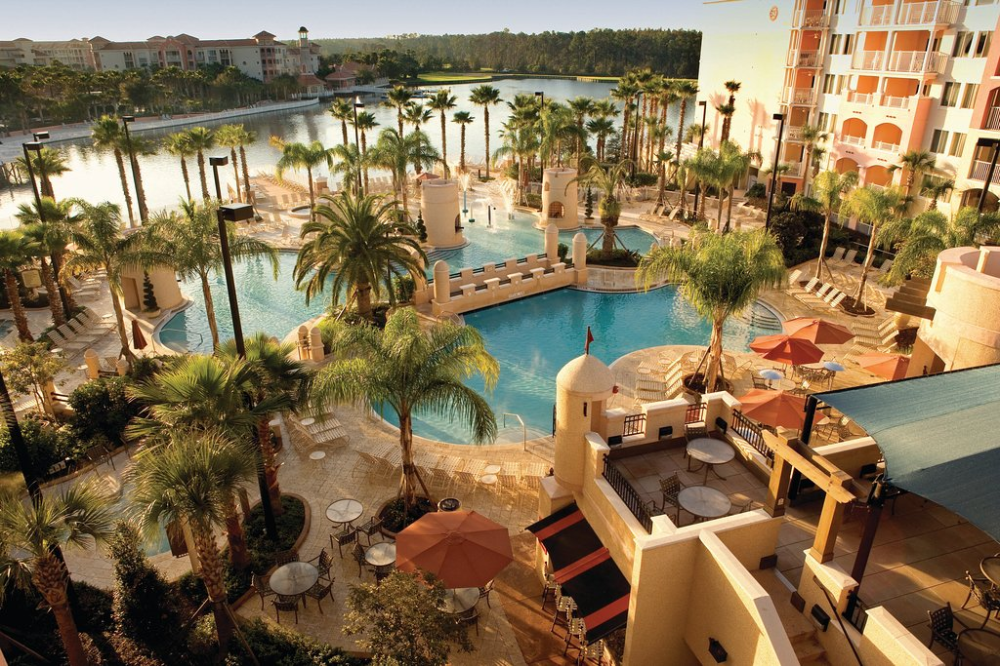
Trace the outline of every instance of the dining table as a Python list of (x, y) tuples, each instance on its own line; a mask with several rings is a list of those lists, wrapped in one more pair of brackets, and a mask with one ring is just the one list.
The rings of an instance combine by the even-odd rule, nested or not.
[(457, 614), (468, 610), (477, 604), (480, 594), (479, 588), (473, 587), (466, 588), (446, 589), (445, 596), (440, 607), (444, 612), (451, 614)]
[(981, 561), (980, 568), (984, 576), (995, 586), (1000, 588), (1000, 556), (990, 556), (985, 558)]
[(391, 542), (382, 542), (373, 545), (366, 549), (365, 554), (365, 559), (367, 563), (377, 567), (382, 567), (391, 565), (396, 562), (396, 544)]
[[(726, 442), (709, 437), (700, 437), (691, 440), (686, 447), (686, 453), (689, 458), (700, 462), (705, 471), (703, 483), (707, 483), (708, 472), (714, 472), (717, 477), (724, 478), (713, 468), (717, 465), (725, 464), (735, 459), (735, 449)], [(689, 471), (697, 471), (690, 469), (690, 459), (689, 462)]]
[(990, 630), (973, 628), (962, 631), (958, 637), (958, 651), (961, 656), (963, 666), (1000, 666), (1000, 634)]
[(699, 520), (718, 518), (727, 515), (732, 508), (732, 504), (728, 496), (720, 491), (707, 486), (693, 486), (682, 489), (678, 495), (678, 501), (681, 507)]
[(326, 516), (331, 522), (337, 525), (351, 524), (361, 516), (363, 512), (363, 506), (361, 502), (352, 498), (342, 498), (333, 502), (327, 507)]
[(272, 590), (281, 595), (293, 596), (302, 594), (316, 584), (319, 578), (319, 569), (314, 565), (308, 562), (291, 562), (283, 565), (275, 570), (270, 576), (269, 583)]

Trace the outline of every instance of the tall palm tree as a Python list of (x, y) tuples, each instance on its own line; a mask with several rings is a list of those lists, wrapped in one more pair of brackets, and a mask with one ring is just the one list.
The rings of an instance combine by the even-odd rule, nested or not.
[[(418, 142), (425, 138), (425, 134), (421, 132), (421, 126), (432, 119), (433, 113), (421, 104), (411, 102), (406, 107), (403, 118), (405, 123), (414, 125), (413, 137), (416, 136)], [(414, 164), (415, 169), (415, 173), (419, 176), (423, 170), (423, 166), (418, 159)]]
[(793, 208), (822, 213), (824, 217), (824, 228), (816, 266), (815, 275), (816, 279), (822, 279), (822, 269), (826, 262), (826, 251), (828, 242), (831, 219), (833, 215), (839, 215), (841, 209), (845, 202), (844, 198), (856, 185), (858, 181), (858, 173), (853, 171), (842, 174), (829, 170), (820, 173), (814, 181), (812, 195), (808, 197), (801, 192), (792, 197), (791, 204)]
[(603, 117), (595, 117), (588, 121), (587, 126), (588, 132), (595, 136), (597, 141), (596, 150), (596, 157), (598, 161), (603, 163), (605, 160), (605, 148), (607, 138), (614, 133), (614, 122), (611, 118)]
[(861, 310), (870, 268), (874, 259), (875, 248), (881, 244), (881, 229), (900, 215), (907, 199), (902, 191), (895, 187), (880, 189), (868, 185), (851, 191), (846, 202), (847, 210), (861, 222), (870, 225), (870, 239), (865, 259), (862, 265), (862, 272), (855, 298), (855, 309)]
[(34, 249), (34, 258), (38, 259), (42, 282), (45, 287), (48, 298), (48, 304), (52, 317), (53, 325), (57, 327), (66, 323), (66, 316), (54, 276), (48, 258), (51, 254), (52, 247), (46, 234), (56, 232), (53, 228), (46, 225), (36, 223), (23, 226), (22, 231), (25, 237), (30, 240)]
[(69, 574), (64, 563), (56, 554), (56, 549), (70, 546), (87, 548), (111, 537), (116, 516), (112, 508), (115, 500), (94, 481), (76, 483), (56, 496), (46, 496), (34, 501), (26, 501), (13, 494), (0, 494), (0, 562), (0, 602), (10, 583), (22, 588), (34, 587), (51, 609), (70, 666), (89, 666), (89, 661), (79, 633), (70, 603), (68, 590)]
[(802, 177), (802, 193), (808, 193), (808, 184), (814, 161), (814, 153), (818, 150), (816, 145), (826, 141), (829, 135), (817, 126), (807, 124), (802, 126), (801, 131), (801, 140), (804, 145), (803, 176)]
[(401, 214), (405, 219), (409, 219), (407, 171), (409, 165), (419, 162), (427, 169), (438, 160), (438, 154), (430, 145), (425, 135), (414, 133), (404, 137), (394, 129), (385, 129), (380, 133), (378, 141), (371, 155), (371, 164), (390, 170), (393, 177), (394, 189), (399, 196), (401, 204)]
[(130, 140), (133, 159), (132, 158), (133, 175), (135, 183), (136, 195), (136, 200), (141, 222), (144, 224), (148, 222), (149, 214), (140, 163), (138, 157), (155, 155), (157, 152), (157, 145), (153, 142), (140, 136), (132, 136)]
[(517, 187), (517, 204), (524, 204), (526, 188), (530, 170), (527, 165), (528, 161), (533, 159), (541, 144), (534, 123), (517, 122), (512, 118), (502, 125), (501, 136), (503, 143), (494, 153), (493, 160), (498, 161), (505, 157), (509, 157), (517, 161), (518, 170)]
[(720, 143), (728, 140), (731, 121), (731, 119), (736, 109), (734, 105), (726, 103), (716, 106), (716, 110), (723, 118), (722, 129), (720, 139)]
[(239, 164), (237, 152), (237, 148), (241, 145), (242, 138), (241, 133), (243, 130), (243, 125), (228, 124), (215, 128), (216, 145), (230, 149), (230, 159), (234, 174), (234, 189), (238, 200), (242, 200), (241, 194)]
[(446, 133), (447, 123), (447, 112), (456, 107), (456, 97), (452, 95), (450, 89), (443, 89), (437, 91), (431, 98), (428, 103), (429, 108), (439, 112), (441, 129), (442, 147), (441, 151), (445, 177), (449, 177), (449, 168), (447, 160), (447, 137)]
[(204, 153), (215, 147), (215, 137), (214, 133), (211, 129), (203, 127), (195, 127), (186, 130), (187, 137), (191, 148), (196, 153), (203, 199), (207, 200), (211, 198), (207, 183), (206, 164)]
[(682, 142), (684, 137), (684, 131), (688, 101), (697, 96), (699, 89), (696, 82), (688, 80), (678, 80), (673, 83), (673, 89), (680, 102), (678, 124), (677, 128), (675, 157), (679, 160), (681, 155)]
[(718, 388), (723, 349), (722, 338), (725, 320), (751, 307), (763, 290), (780, 285), (785, 278), (786, 271), (782, 253), (771, 234), (761, 229), (750, 232), (739, 231), (727, 234), (696, 233), (688, 244), (677, 247), (656, 247), (641, 261), (636, 277), (637, 282), (647, 288), (664, 279), (679, 283), (680, 293), (713, 328), (703, 364), (708, 361), (703, 377), (706, 393)]
[(70, 237), (76, 248), (62, 269), (70, 273), (99, 270), (104, 270), (111, 292), (111, 299), (121, 346), (121, 353), (130, 362), (136, 358), (129, 345), (121, 301), (124, 275), (127, 270), (136, 267), (149, 268), (160, 265), (169, 265), (168, 257), (159, 251), (150, 249), (147, 242), (147, 233), (135, 233), (125, 235), (118, 205), (106, 201), (97, 205), (75, 198), (72, 202), (79, 211), (80, 222), (72, 231)]
[[(214, 201), (205, 206), (189, 201), (182, 203), (182, 214), (163, 212), (156, 217), (149, 234), (150, 243), (155, 245), (162, 254), (169, 257), (170, 264), (181, 278), (186, 279), (197, 277), (201, 283), (207, 317), (211, 331), (213, 347), (218, 347), (220, 340), (212, 293), (210, 287), (212, 274), (217, 274), (224, 268), (217, 219), (217, 205)], [(230, 252), (233, 258), (265, 257), (270, 263), (276, 279), (278, 272), (278, 255), (276, 250), (265, 241), (248, 235), (237, 234), (233, 223), (229, 223), (227, 227)]]
[(741, 83), (734, 80), (724, 82), (724, 86), (729, 93), (728, 102), (723, 107), (726, 111), (720, 110), (724, 117), (724, 121), (722, 131), (721, 141), (725, 141), (729, 139), (732, 117), (736, 110), (735, 101), (736, 93), (741, 89)]
[(276, 173), (280, 180), (284, 174), (289, 168), (295, 171), (305, 169), (308, 181), (308, 189), (311, 208), (315, 207), (315, 192), (313, 174), (313, 169), (323, 164), (330, 165), (331, 159), (330, 152), (318, 140), (307, 144), (295, 142), (291, 143), (281, 143), (282, 155), (276, 165)]
[[(73, 213), (73, 204), (68, 201), (57, 202), (47, 198), (41, 200), (42, 207), (40, 215), (37, 204), (20, 204), (16, 217), (21, 225), (39, 227), (34, 238), (45, 247), (49, 259), (53, 284), (46, 283), (46, 290), (53, 294), (58, 293), (58, 299), (61, 303), (63, 312), (68, 316), (77, 309), (77, 304), (69, 288), (60, 283), (61, 270), (70, 240), (70, 232), (78, 220)], [(43, 271), (46, 264), (43, 260)]]
[(347, 146), (349, 142), (348, 133), (348, 123), (352, 122), (354, 117), (354, 105), (345, 99), (335, 99), (328, 110), (332, 117), (341, 122), (342, 136), (342, 145)]
[(167, 152), (180, 160), (181, 170), (185, 188), (187, 200), (192, 200), (189, 171), (187, 166), (186, 159), (195, 156), (197, 151), (193, 149), (190, 143), (188, 132), (182, 131), (168, 135), (165, 140), (164, 145)]
[(891, 165), (888, 169), (888, 173), (893, 173), (899, 169), (905, 170), (906, 174), (906, 178), (904, 186), (904, 193), (905, 197), (910, 198), (913, 194), (912, 189), (914, 184), (919, 176), (928, 171), (933, 171), (936, 164), (936, 158), (934, 153), (924, 150), (909, 150), (900, 157), (900, 163), (896, 165)]
[(490, 180), (490, 124), (489, 120), (490, 116), (490, 107), (499, 104), (502, 100), (500, 96), (500, 91), (496, 88), (487, 84), (483, 84), (478, 86), (471, 91), (470, 100), (473, 104), (483, 107), (485, 145), (486, 179)]
[(347, 293), (348, 303), (354, 302), (358, 315), (366, 320), (372, 320), (372, 298), (388, 297), (390, 303), (395, 303), (392, 276), (407, 274), (416, 279), (422, 276), (427, 257), (416, 238), (416, 230), (393, 213), (393, 203), (384, 197), (371, 195), (359, 198), (344, 193), (334, 196), (324, 195), (316, 211), (317, 219), (303, 225), (301, 235), (305, 240), (299, 252), (294, 272), (297, 288), (305, 284), (306, 303), (329, 287), (332, 306), (337, 307), (342, 293)]
[(118, 169), (120, 181), (125, 200), (130, 228), (135, 227), (135, 220), (132, 205), (132, 201), (124, 159), (124, 137), (119, 119), (113, 116), (102, 115), (92, 127), (91, 136), (95, 147), (104, 150), (109, 150), (113, 152)]
[(929, 210), (937, 210), (939, 200), (953, 190), (955, 186), (954, 180), (949, 179), (935, 179), (929, 183), (925, 180), (924, 185), (921, 191), (921, 195), (931, 199)]
[(214, 538), (215, 530), (225, 525), (229, 507), (234, 492), (254, 475), (255, 460), (248, 450), (215, 433), (195, 433), (189, 430), (177, 430), (169, 445), (161, 445), (138, 457), (123, 475), (132, 486), (130, 500), (139, 521), (150, 531), (159, 529), (160, 525), (175, 521), (183, 521), (190, 527), (209, 602), (213, 609), (220, 650), (225, 650), (234, 630), (231, 610), (227, 608), (223, 563)]
[(248, 130), (241, 124), (236, 126), (240, 129), (236, 133), (239, 139), (238, 148), (241, 163), (243, 179), (244, 195), (243, 200), (249, 202), (251, 198), (251, 189), (249, 171), (245, 147), (257, 142), (257, 132), (252, 130)]
[(397, 123), (399, 135), (404, 137), (404, 113), (412, 98), (412, 93), (407, 87), (396, 85), (386, 95), (386, 99), (382, 104), (387, 107), (396, 109), (397, 114)]
[(17, 277), (18, 272), (29, 263), (37, 251), (37, 244), (21, 232), (13, 230), (0, 230), (0, 269), (3, 273), (7, 296), (14, 316), (14, 320), (18, 333), (19, 340), (29, 342), (33, 341), (23, 303), (21, 299)]
[(352, 144), (340, 144), (328, 150), (331, 159), (330, 176), (340, 176), (342, 180), (342, 187), (356, 196), (360, 195), (359, 187), (362, 173), (365, 167), (364, 160), (358, 148)]
[(595, 109), (593, 98), (582, 96), (577, 96), (567, 102), (568, 107), (574, 118), (578, 131), (578, 135), (575, 150), (577, 164), (579, 165), (582, 158), (585, 139), (585, 130), (587, 117), (593, 114)]
[(460, 155), (459, 170), (462, 174), (466, 172), (466, 128), (475, 120), (469, 111), (459, 111), (454, 114), (452, 122), (460, 126)]
[[(245, 342), (246, 357), (244, 361), (247, 369), (252, 376), (249, 386), (255, 405), (280, 403), (287, 409), (294, 411), (306, 402), (312, 378), (311, 374), (303, 363), (293, 358), (295, 347), (293, 343), (280, 343), (261, 331), (247, 338)], [(280, 515), (283, 511), (278, 475), (279, 467), (271, 440), (270, 413), (256, 409), (258, 416), (256, 426), (257, 438), (262, 456), (265, 476), (275, 514)], [(235, 364), (239, 359), (234, 339), (222, 344), (217, 351), (219, 358), (226, 364)]]
[(627, 161), (620, 162), (616, 165), (605, 167), (595, 160), (589, 158), (584, 160), (582, 173), (576, 179), (585, 186), (595, 188), (602, 196), (598, 206), (598, 210), (604, 230), (602, 241), (602, 258), (606, 260), (611, 258), (616, 243), (615, 232), (621, 212), (620, 196), (625, 186), (631, 163)]
[(622, 77), (618, 82), (615, 88), (611, 90), (610, 94), (612, 98), (622, 103), (624, 107), (622, 121), (620, 159), (625, 159), (630, 155), (629, 136), (630, 120), (633, 112), (632, 103), (633, 99), (638, 95), (641, 89), (638, 84), (626, 77)]
[[(31, 154), (31, 166), (34, 171), (34, 175), (40, 180), (40, 196), (55, 199), (53, 187), (51, 179), (71, 170), (66, 162), (66, 158), (62, 151), (45, 146), (39, 151)], [(27, 173), (27, 164), (22, 156), (15, 162)]]
[[(721, 174), (720, 183), (723, 189), (720, 190), (720, 203), (723, 192), (727, 195), (728, 201), (727, 217), (723, 233), (728, 233), (730, 229), (733, 201), (735, 188), (746, 174), (751, 164), (752, 154), (743, 152), (738, 145), (731, 141), (726, 141), (720, 145), (719, 153)], [(721, 207), (720, 209), (720, 222), (721, 220)]]
[(364, 192), (368, 193), (369, 187), (369, 178), (367, 140), (367, 132), (372, 130), (379, 125), (373, 113), (367, 112), (360, 112), (357, 117), (357, 125), (360, 135), (361, 159), (363, 166), (363, 176)]
[(334, 360), (320, 371), (315, 379), (312, 395), (316, 404), (375, 402), (391, 406), (398, 415), (402, 466), (399, 492), (407, 509), (414, 504), (418, 485), (430, 495), (413, 462), (412, 415), (420, 411), (456, 418), (471, 426), (473, 440), (477, 442), (493, 441), (497, 428), (493, 412), (483, 397), (465, 385), (464, 380), (474, 375), (482, 375), (488, 390), (492, 390), (499, 374), (499, 364), (488, 352), (480, 334), (472, 327), (443, 322), (426, 329), (422, 326), (415, 310), (404, 307), (390, 316), (383, 331), (367, 326), (346, 326), (330, 319), (329, 332)]

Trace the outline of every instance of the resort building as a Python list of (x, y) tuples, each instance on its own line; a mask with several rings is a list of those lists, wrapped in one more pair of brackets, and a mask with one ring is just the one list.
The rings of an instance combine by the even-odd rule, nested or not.
[(47, 66), (58, 62), (76, 70), (92, 70), (97, 68), (93, 46), (88, 39), (76, 39), (64, 41), (34, 41), (24, 38), (20, 38), (10, 41), (0, 41), (0, 68), (12, 68), (20, 66)]
[[(734, 106), (729, 137), (747, 149), (761, 153), (763, 166), (773, 163), (780, 124), (775, 116), (782, 113), (784, 122), (779, 163), (789, 167), (780, 177), (782, 190), (790, 193), (800, 189), (813, 144), (819, 149), (812, 159), (819, 168), (858, 172), (861, 185), (907, 184), (908, 173), (893, 169), (903, 152), (927, 149), (936, 155), (936, 173), (925, 174), (924, 179), (951, 179), (956, 184), (949, 198), (953, 207), (979, 201), (995, 140), (1000, 140), (1000, 43), (993, 38), (1000, 19), (1000, 3), (995, 0), (736, 0), (724, 3), (705, 2), (701, 11), (706, 15), (699, 79), (701, 96), (708, 101), (706, 142), (713, 145), (720, 142), (724, 117), (716, 108), (731, 101), (724, 82), (737, 80), (742, 86), (733, 96)], [(1000, 177), (995, 174), (987, 205), (995, 208)], [(811, 142), (807, 127), (816, 128), (828, 138)], [(734, 52), (754, 53), (752, 58), (732, 58)], [(915, 183), (914, 196), (922, 189)]]

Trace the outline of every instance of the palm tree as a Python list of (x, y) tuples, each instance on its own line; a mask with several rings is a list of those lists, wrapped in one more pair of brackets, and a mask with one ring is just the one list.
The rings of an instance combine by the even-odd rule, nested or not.
[(132, 159), (133, 177), (135, 182), (136, 194), (136, 200), (142, 224), (148, 223), (149, 215), (144, 187), (144, 183), (138, 156), (142, 155), (147, 156), (155, 155), (157, 152), (157, 147), (155, 143), (142, 137), (133, 136), (130, 138)]
[(428, 103), (429, 108), (439, 112), (440, 117), (442, 144), (442, 163), (444, 166), (444, 175), (447, 179), (449, 175), (449, 169), (447, 159), (447, 138), (446, 133), (447, 121), (446, 112), (456, 107), (456, 97), (452, 95), (449, 89), (437, 90)]
[(598, 190), (602, 196), (598, 206), (598, 210), (604, 230), (602, 241), (602, 257), (605, 261), (611, 258), (615, 245), (615, 232), (621, 212), (621, 204), (619, 198), (625, 186), (631, 163), (627, 161), (623, 161), (613, 166), (605, 167), (595, 160), (589, 158), (584, 160), (583, 167), (584, 171), (576, 179), (584, 185)]
[(400, 197), (402, 209), (401, 214), (405, 219), (409, 219), (407, 171), (409, 165), (419, 163), (428, 168), (439, 159), (437, 152), (430, 146), (426, 135), (414, 132), (407, 136), (400, 135), (395, 129), (385, 129), (381, 133), (371, 156), (371, 164), (390, 170), (393, 176), (394, 190)]
[(107, 150), (112, 150), (115, 158), (126, 205), (130, 228), (135, 227), (135, 220), (132, 208), (132, 200), (125, 166), (123, 149), (124, 145), (124, 137), (118, 117), (103, 115), (92, 127), (92, 140), (96, 148)]
[(720, 143), (728, 140), (728, 134), (731, 122), (731, 119), (736, 110), (734, 105), (728, 104), (723, 104), (716, 106), (716, 110), (723, 118), (722, 132), (720, 138)]
[(474, 118), (469, 111), (459, 111), (454, 114), (452, 122), (460, 126), (460, 157), (459, 170), (462, 174), (466, 172), (466, 127), (473, 122)]
[(818, 149), (817, 144), (825, 142), (829, 135), (817, 126), (807, 124), (802, 126), (801, 131), (801, 140), (804, 145), (805, 158), (803, 161), (802, 193), (806, 193), (814, 161), (814, 154)]
[(938, 210), (928, 210), (913, 218), (895, 218), (884, 227), (881, 242), (886, 248), (899, 244), (892, 267), (885, 277), (885, 282), (890, 285), (899, 285), (911, 274), (927, 278), (933, 277), (937, 256), (946, 249), (994, 243), (1000, 233), (1000, 217), (995, 213), (979, 214), (975, 207), (964, 207), (950, 220)]
[(352, 104), (344, 99), (335, 99), (328, 111), (335, 119), (341, 122), (343, 146), (347, 146), (349, 142), (347, 124), (353, 121), (354, 115), (354, 108)]
[(25, 265), (29, 263), (37, 251), (37, 244), (21, 232), (13, 230), (0, 230), (0, 269), (3, 273), (7, 295), (14, 317), (15, 325), (18, 331), (19, 340), (27, 342), (33, 341), (33, 337), (30, 331), (26, 313), (20, 294), (17, 274)]
[(215, 137), (213, 131), (204, 127), (196, 127), (186, 130), (189, 144), (191, 148), (196, 154), (203, 199), (207, 200), (211, 198), (207, 184), (206, 165), (204, 153), (215, 146)]
[[(411, 134), (416, 137), (418, 142), (426, 138), (425, 134), (421, 132), (421, 125), (431, 120), (433, 116), (431, 111), (422, 107), (424, 105), (410, 102), (405, 109), (404, 118), (405, 123), (414, 125), (414, 132)], [(424, 167), (419, 160), (414, 162), (415, 172), (419, 177)]]
[(182, 175), (186, 192), (186, 197), (189, 202), (192, 198), (190, 184), (190, 179), (186, 159), (193, 156), (197, 153), (191, 146), (188, 133), (184, 131), (171, 134), (166, 137), (164, 144), (167, 152), (179, 158), (180, 162)]
[(242, 138), (241, 133), (243, 129), (242, 125), (227, 124), (216, 128), (215, 133), (217, 146), (226, 147), (230, 149), (230, 159), (234, 173), (234, 189), (238, 200), (241, 200), (240, 193), (241, 192), (240, 183), (239, 163), (236, 149), (241, 145)]
[(372, 320), (372, 296), (380, 298), (387, 294), (390, 303), (395, 304), (392, 276), (407, 274), (416, 280), (422, 277), (426, 256), (417, 239), (415, 229), (394, 214), (393, 203), (384, 197), (371, 195), (359, 198), (343, 193), (335, 196), (323, 195), (323, 204), (316, 208), (317, 219), (303, 224), (301, 234), (305, 240), (299, 252), (294, 272), (297, 288), (305, 284), (306, 303), (326, 289), (330, 289), (332, 307), (337, 307), (342, 293), (347, 293), (348, 303), (354, 302), (359, 316), (366, 320)]
[(578, 133), (575, 151), (578, 166), (582, 158), (583, 150), (583, 146), (585, 139), (585, 130), (587, 117), (593, 114), (595, 108), (593, 98), (582, 96), (577, 96), (567, 102), (568, 108), (573, 115), (577, 127)]
[(361, 161), (363, 165), (363, 174), (364, 192), (368, 192), (369, 186), (369, 181), (367, 141), (367, 132), (375, 128), (380, 124), (376, 121), (375, 114), (368, 112), (360, 112), (357, 117), (356, 125), (360, 133)]
[(412, 99), (412, 94), (410, 90), (404, 86), (396, 85), (386, 95), (386, 99), (383, 103), (384, 106), (396, 109), (398, 130), (400, 136), (404, 136), (404, 112), (406, 108), (410, 103)]
[(139, 520), (149, 531), (158, 530), (160, 525), (180, 520), (190, 527), (197, 556), (201, 566), (200, 575), (205, 585), (209, 602), (213, 609), (220, 650), (225, 650), (235, 628), (227, 602), (222, 560), (215, 542), (214, 531), (225, 524), (234, 493), (255, 474), (255, 460), (248, 450), (215, 433), (197, 433), (187, 430), (173, 432), (171, 444), (157, 447), (136, 458), (123, 476), (134, 487), (129, 497)]
[(926, 179), (920, 195), (931, 199), (929, 210), (937, 210), (939, 199), (945, 196), (954, 189), (954, 181), (950, 179), (943, 179), (941, 180), (935, 179), (929, 184)]
[(598, 161), (603, 163), (605, 159), (605, 149), (607, 137), (614, 133), (614, 122), (611, 118), (603, 117), (595, 117), (588, 121), (586, 128), (589, 133), (595, 136), (597, 141), (596, 150), (596, 157)]
[(243, 200), (249, 202), (251, 197), (251, 191), (249, 171), (245, 148), (246, 146), (251, 145), (257, 141), (257, 135), (256, 131), (248, 130), (241, 124), (236, 126), (240, 129), (235, 132), (239, 140), (238, 147), (238, 152), (241, 160), (244, 190), (244, 196)]
[(25, 589), (32, 585), (46, 602), (56, 622), (69, 666), (86, 666), (90, 664), (80, 636), (69, 600), (69, 572), (55, 550), (64, 547), (90, 547), (112, 536), (114, 523), (113, 498), (94, 481), (73, 484), (55, 497), (44, 497), (28, 502), (13, 494), (0, 494), (0, 567), (0, 602), (9, 583)]
[(81, 221), (69, 234), (76, 249), (62, 269), (70, 273), (99, 270), (105, 271), (111, 294), (111, 299), (121, 346), (121, 353), (130, 362), (136, 358), (129, 345), (121, 302), (123, 279), (126, 271), (135, 267), (150, 268), (159, 265), (169, 265), (169, 257), (148, 247), (147, 233), (124, 234), (119, 207), (109, 201), (94, 205), (80, 199), (73, 199), (72, 203), (80, 210), (79, 217)]
[(679, 80), (674, 82), (673, 89), (680, 101), (679, 114), (676, 139), (676, 149), (675, 156), (679, 161), (681, 154), (682, 143), (684, 136), (684, 130), (688, 100), (697, 96), (699, 89), (696, 82), (688, 80)]
[[(169, 257), (170, 264), (182, 279), (198, 278), (201, 283), (207, 317), (211, 331), (213, 347), (218, 347), (220, 340), (210, 283), (212, 275), (221, 272), (223, 264), (217, 218), (217, 205), (214, 201), (202, 206), (189, 201), (182, 203), (182, 215), (164, 212), (156, 217), (149, 234), (152, 243), (156, 245), (161, 253)], [(237, 234), (233, 223), (227, 223), (228, 239), (231, 256), (235, 259), (254, 257), (264, 257), (270, 262), (276, 279), (278, 272), (278, 255), (276, 250), (265, 241), (248, 235)]]
[(503, 143), (494, 153), (493, 160), (498, 161), (505, 157), (510, 157), (516, 160), (518, 168), (517, 189), (517, 202), (523, 205), (529, 172), (525, 163), (533, 159), (540, 146), (539, 136), (533, 123), (514, 122), (513, 118), (502, 125), (501, 136)]
[(481, 374), (489, 391), (495, 385), (499, 372), (499, 364), (488, 352), (479, 333), (472, 327), (441, 322), (425, 330), (413, 308), (402, 308), (390, 316), (383, 331), (367, 326), (346, 326), (328, 318), (329, 332), (334, 360), (320, 371), (315, 380), (312, 395), (316, 404), (342, 403), (389, 404), (398, 415), (402, 465), (399, 493), (407, 510), (414, 504), (418, 485), (430, 495), (413, 462), (412, 414), (419, 411), (457, 418), (471, 426), (473, 441), (478, 442), (493, 441), (497, 429), (494, 413), (482, 396), (464, 384), (462, 380)]
[(907, 199), (903, 192), (895, 187), (880, 189), (870, 186), (867, 186), (853, 190), (846, 201), (848, 211), (857, 218), (859, 222), (870, 225), (870, 239), (865, 259), (862, 265), (862, 272), (855, 298), (855, 310), (861, 310), (869, 271), (874, 258), (875, 249), (881, 243), (880, 234), (882, 227), (900, 215)]
[[(31, 156), (31, 166), (40, 183), (40, 193), (42, 197), (55, 198), (51, 179), (71, 170), (66, 163), (65, 155), (61, 151), (45, 146)], [(27, 173), (27, 164), (24, 157), (19, 157), (15, 162)]]
[(42, 281), (45, 287), (48, 298), (48, 303), (54, 327), (61, 326), (66, 323), (66, 316), (50, 264), (47, 257), (51, 255), (52, 248), (46, 235), (48, 233), (56, 233), (55, 229), (46, 225), (36, 223), (23, 226), (22, 231), (25, 237), (29, 239), (35, 251), (33, 257), (38, 259)]
[(696, 233), (690, 242), (680, 247), (655, 247), (641, 262), (636, 277), (637, 282), (647, 288), (664, 279), (680, 284), (680, 293), (713, 328), (703, 365), (707, 359), (704, 381), (706, 393), (718, 388), (723, 349), (722, 342), (724, 324), (729, 317), (740, 313), (753, 304), (764, 289), (781, 285), (786, 272), (782, 253), (771, 234), (761, 229), (750, 232), (739, 231), (727, 234)]
[[(69, 289), (60, 283), (60, 275), (70, 238), (70, 232), (77, 219), (72, 212), (73, 204), (67, 201), (57, 202), (47, 198), (41, 200), (41, 215), (36, 204), (20, 204), (16, 217), (21, 225), (37, 227), (33, 237), (41, 243), (47, 253), (51, 270), (52, 284), (46, 283), (46, 290), (51, 294), (57, 294), (64, 314), (69, 317), (76, 309), (77, 305)], [(42, 260), (43, 280), (45, 276), (46, 261)]]
[(360, 196), (359, 186), (362, 172), (365, 166), (364, 160), (358, 148), (352, 144), (340, 144), (328, 150), (331, 159), (330, 176), (340, 176), (343, 189), (347, 190), (356, 196)]
[(311, 208), (315, 207), (315, 195), (313, 175), (313, 169), (325, 163), (329, 165), (331, 161), (330, 152), (318, 141), (314, 141), (309, 144), (299, 143), (281, 143), (282, 155), (276, 165), (276, 173), (280, 180), (288, 169), (296, 170), (305, 169), (307, 175), (310, 204)]
[(890, 174), (897, 170), (902, 169), (906, 171), (906, 179), (904, 187), (904, 194), (906, 198), (912, 197), (912, 188), (918, 176), (928, 171), (933, 171), (936, 164), (935, 154), (925, 150), (910, 150), (901, 156), (899, 164), (890, 166), (887, 170)]
[(496, 88), (487, 84), (483, 84), (478, 86), (471, 91), (470, 100), (473, 104), (483, 107), (485, 145), (486, 179), (490, 180), (490, 138), (489, 107), (501, 103), (500, 91)]
[[(250, 384), (254, 404), (274, 404), (278, 401), (293, 412), (306, 401), (312, 378), (304, 364), (293, 358), (295, 347), (293, 343), (280, 343), (261, 331), (247, 338), (245, 342), (246, 357), (244, 362), (252, 377)], [(262, 456), (265, 476), (275, 515), (280, 515), (283, 511), (278, 475), (279, 467), (271, 440), (270, 412), (257, 410), (259, 417), (256, 424), (257, 437)], [(239, 359), (234, 339), (222, 344), (217, 351), (218, 357), (227, 365), (236, 363)]]
[(610, 94), (612, 98), (621, 102), (624, 107), (621, 134), (621, 146), (620, 153), (621, 159), (626, 159), (631, 154), (629, 148), (629, 134), (630, 120), (632, 112), (632, 101), (640, 91), (640, 87), (633, 81), (624, 77), (618, 81), (615, 88), (611, 90)]
[(825, 264), (826, 250), (828, 242), (831, 219), (834, 214), (838, 215), (844, 203), (844, 196), (850, 192), (856, 185), (858, 181), (858, 175), (855, 171), (839, 174), (834, 171), (824, 171), (814, 179), (812, 197), (799, 193), (792, 197), (791, 204), (793, 208), (818, 212), (824, 214), (824, 228), (816, 266), (815, 277), (822, 280), (822, 269)]
[(728, 102), (719, 109), (724, 117), (724, 122), (722, 130), (721, 142), (728, 140), (730, 133), (732, 116), (735, 112), (736, 108), (735, 103), (735, 96), (741, 87), (741, 83), (733, 80), (725, 81), (724, 85), (729, 94)]
[[(737, 185), (748, 171), (753, 157), (750, 153), (745, 153), (735, 142), (727, 141), (720, 145), (719, 153), (721, 174), (720, 183), (728, 198), (727, 217), (723, 233), (729, 233), (730, 227), (734, 192)], [(720, 199), (724, 191), (719, 190)], [(721, 220), (721, 207), (720, 209), (720, 222)]]

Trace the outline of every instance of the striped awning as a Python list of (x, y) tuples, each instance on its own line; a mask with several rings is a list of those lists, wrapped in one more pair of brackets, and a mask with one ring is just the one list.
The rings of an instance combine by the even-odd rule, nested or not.
[(527, 527), (537, 538), (549, 556), (556, 581), (562, 585), (563, 594), (572, 597), (578, 608), (578, 616), (582, 617), (587, 628), (587, 639), (592, 642), (603, 638), (626, 624), (628, 612), (630, 585), (575, 503)]

